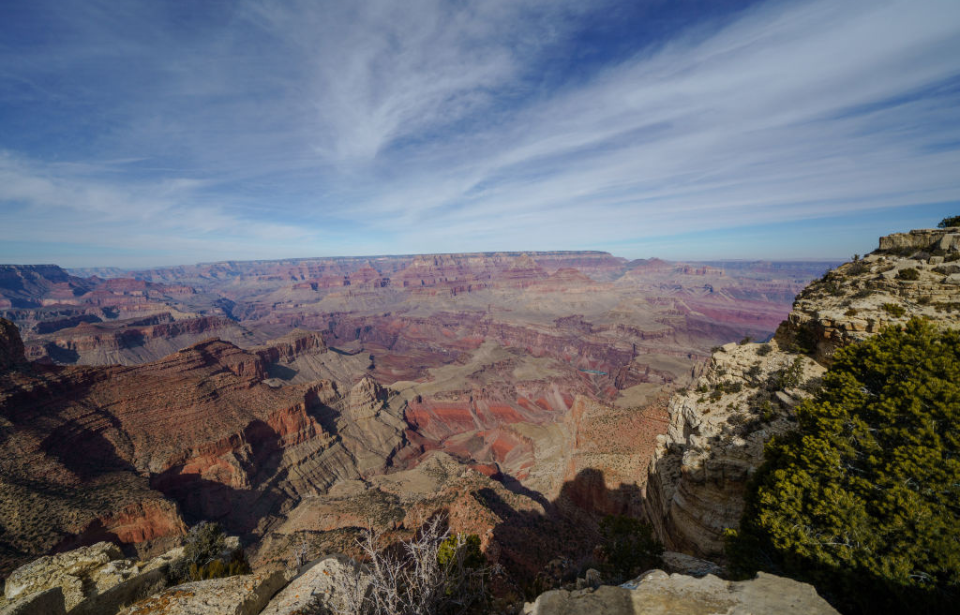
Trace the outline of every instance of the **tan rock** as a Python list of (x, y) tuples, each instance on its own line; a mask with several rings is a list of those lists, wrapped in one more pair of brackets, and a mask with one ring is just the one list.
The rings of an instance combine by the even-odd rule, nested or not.
[(123, 615), (258, 615), (286, 581), (283, 572), (276, 572), (271, 574), (257, 574), (237, 576), (189, 583), (170, 588), (161, 593), (138, 603), (122, 611)]
[[(66, 609), (71, 609), (89, 595), (94, 594), (122, 580), (124, 573), (123, 568), (107, 568), (113, 560), (123, 560), (123, 555), (119, 548), (111, 543), (102, 542), (94, 545), (50, 556), (45, 556), (17, 569), (8, 577), (4, 589), (5, 599), (10, 600), (56, 587), (62, 588)], [(128, 567), (126, 573), (133, 574)]]
[(317, 561), (311, 564), (274, 597), (263, 611), (261, 615), (300, 615), (317, 612), (323, 607), (333, 612), (341, 612), (344, 605), (342, 597), (338, 595), (337, 579), (346, 576), (354, 577), (357, 564), (352, 560), (344, 556), (331, 556)]
[(526, 604), (523, 611), (524, 615), (578, 615), (587, 613), (601, 615), (713, 615), (719, 613), (730, 615), (778, 614), (789, 615), (836, 615), (837, 611), (818, 595), (812, 586), (788, 579), (762, 573), (755, 579), (742, 582), (728, 582), (711, 575), (699, 579), (678, 574), (668, 575), (662, 571), (653, 571), (635, 581), (619, 587), (603, 586), (596, 590), (585, 589), (576, 591), (556, 590), (544, 593), (533, 603)]
[[(139, 568), (139, 573), (124, 579), (110, 587), (105, 587), (76, 605), (71, 611), (71, 615), (115, 615), (124, 607), (145, 599), (167, 588), (174, 580), (171, 576), (171, 566), (183, 556), (183, 548), (177, 548), (151, 560)], [(110, 564), (115, 564), (129, 560), (121, 560)]]

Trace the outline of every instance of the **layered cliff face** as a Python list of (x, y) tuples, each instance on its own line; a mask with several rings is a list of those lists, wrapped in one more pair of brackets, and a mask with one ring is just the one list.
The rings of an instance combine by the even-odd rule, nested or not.
[(774, 435), (792, 428), (794, 406), (813, 391), (836, 349), (878, 332), (885, 326), (905, 323), (912, 316), (923, 316), (940, 327), (960, 327), (960, 229), (914, 231), (881, 238), (879, 250), (863, 258), (839, 266), (801, 292), (773, 341), (766, 344), (727, 344), (714, 353), (708, 366), (690, 390), (673, 397), (669, 405), (670, 428), (667, 434), (659, 437), (646, 488), (646, 511), (658, 535), (668, 547), (703, 556), (722, 555), (722, 530), (739, 525), (746, 480), (762, 461), (764, 444)]
[(27, 355), (30, 360), (50, 363), (88, 365), (133, 365), (157, 360), (176, 351), (206, 339), (217, 338), (237, 344), (246, 345), (256, 340), (255, 335), (223, 316), (209, 316), (177, 319), (167, 311), (146, 317), (106, 322), (83, 322), (48, 333), (44, 333), (46, 323), (41, 322), (27, 345)]
[(273, 361), (329, 352), (315, 334), (302, 334), (250, 353), (218, 339), (198, 343), (156, 362), (130, 367), (58, 367), (24, 363), (15, 329), (3, 320), (3, 369), (0, 379), (0, 496), (2, 532), (0, 551), (3, 566), (52, 549), (103, 540), (135, 544), (181, 534), (185, 526), (181, 518), (218, 520), (234, 532), (253, 534), (305, 495), (320, 493), (338, 480), (359, 477), (372, 466), (382, 469), (405, 444), (402, 419), (384, 403), (382, 392), (366, 380), (343, 392), (331, 381), (281, 385), (268, 377)]

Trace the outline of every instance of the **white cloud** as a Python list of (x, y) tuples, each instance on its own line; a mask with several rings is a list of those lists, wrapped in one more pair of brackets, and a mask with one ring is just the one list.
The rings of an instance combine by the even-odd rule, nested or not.
[[(186, 34), (152, 26), (157, 15), (121, 15), (112, 22), (71, 14), (69, 18), (89, 25), (83, 58), (116, 58), (117, 51), (99, 41), (131, 23), (148, 34), (124, 38), (119, 48), (151, 77), (140, 90), (128, 87), (131, 73), (104, 88), (81, 87), (79, 98), (110, 109), (110, 130), (96, 136), (111, 164), (82, 168), (19, 153), (0, 159), (0, 200), (27, 202), (36, 216), (65, 211), (64, 225), (81, 213), (120, 225), (151, 225), (154, 239), (186, 232), (226, 241), (275, 242), (290, 236), (293, 251), (323, 244), (344, 253), (381, 245), (376, 252), (560, 248), (625, 242), (689, 231), (800, 220), (864, 210), (960, 200), (960, 3), (950, 0), (767, 2), (722, 27), (708, 23), (563, 83), (537, 75), (558, 54), (576, 54), (574, 33), (593, 6), (585, 3), (414, 0), (402, 3), (248, 2), (204, 30)], [(0, 75), (33, 80), (32, 67), (76, 68), (75, 61), (57, 53), (5, 66), (0, 53)]]

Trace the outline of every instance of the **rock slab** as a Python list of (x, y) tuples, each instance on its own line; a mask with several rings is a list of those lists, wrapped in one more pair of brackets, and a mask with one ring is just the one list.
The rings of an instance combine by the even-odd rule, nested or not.
[(587, 589), (575, 591), (555, 590), (547, 592), (538, 597), (535, 603), (527, 603), (523, 611), (524, 615), (578, 615), (587, 613), (601, 615), (712, 615), (718, 613), (733, 615), (781, 614), (786, 615), (837, 615), (837, 611), (818, 595), (812, 586), (788, 579), (762, 573), (752, 580), (741, 582), (729, 582), (710, 575), (699, 579), (677, 574), (669, 575), (657, 569), (624, 586), (604, 586), (594, 590)]
[(188, 583), (174, 587), (123, 610), (121, 615), (258, 615), (266, 606), (270, 600), (285, 583), (285, 576), (281, 571), (270, 574), (252, 574)]
[(123, 559), (123, 555), (117, 546), (110, 543), (102, 542), (94, 545), (51, 556), (45, 556), (15, 570), (7, 580), (4, 589), (5, 598), (11, 601), (17, 598), (57, 587), (61, 589), (67, 610), (71, 609), (86, 598), (89, 593), (115, 585), (124, 578), (125, 571), (111, 566), (112, 562)]
[[(346, 575), (355, 580), (357, 564), (348, 557), (340, 555), (327, 557), (310, 564), (281, 591), (271, 601), (260, 615), (310, 615), (342, 612), (343, 602), (342, 597), (338, 595), (338, 580)], [(360, 592), (363, 593), (365, 588), (361, 587)]]

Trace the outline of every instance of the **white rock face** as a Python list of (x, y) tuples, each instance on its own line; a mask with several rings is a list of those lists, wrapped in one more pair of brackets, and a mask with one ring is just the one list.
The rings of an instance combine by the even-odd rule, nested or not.
[(526, 615), (661, 615), (665, 614), (686, 615), (712, 615), (720, 613), (731, 615), (767, 614), (790, 615), (836, 615), (837, 611), (818, 595), (812, 586), (788, 579), (762, 573), (755, 579), (742, 582), (728, 582), (711, 575), (699, 578), (676, 574), (670, 575), (658, 570), (647, 573), (636, 580), (619, 587), (610, 586), (575, 591), (553, 590), (540, 595), (534, 603), (527, 603), (522, 612)]
[[(747, 480), (762, 461), (763, 447), (772, 436), (793, 428), (793, 407), (809, 393), (791, 386), (790, 393), (770, 388), (781, 372), (796, 369), (798, 382), (808, 382), (823, 375), (824, 368), (808, 357), (785, 351), (774, 341), (769, 344), (730, 344), (714, 354), (707, 370), (696, 383), (693, 391), (674, 396), (669, 405), (670, 423), (667, 434), (659, 437), (646, 488), (646, 512), (659, 538), (668, 548), (702, 557), (712, 557), (723, 553), (723, 529), (738, 526), (743, 507), (743, 497)], [(756, 399), (764, 396), (765, 404)]]

